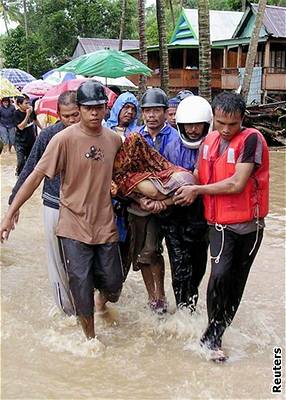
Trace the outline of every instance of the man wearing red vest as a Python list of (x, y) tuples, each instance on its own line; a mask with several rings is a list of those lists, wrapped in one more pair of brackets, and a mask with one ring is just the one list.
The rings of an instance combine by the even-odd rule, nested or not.
[(218, 95), (214, 100), (212, 106), (216, 131), (208, 134), (201, 147), (197, 167), (195, 174), (198, 180), (198, 185), (182, 187), (176, 191), (174, 198), (176, 204), (186, 205), (192, 203), (197, 195), (203, 195), (205, 210), (205, 216), (210, 226), (210, 245), (212, 268), (207, 291), (208, 326), (201, 339), (201, 344), (211, 351), (211, 357), (214, 361), (221, 362), (227, 359), (221, 348), (222, 337), (226, 327), (231, 324), (240, 303), (250, 269), (262, 241), (264, 224), (264, 218), (268, 212), (269, 182), (269, 158), (267, 144), (261, 133), (253, 128), (243, 128), (242, 123), (246, 106), (241, 96), (236, 94), (224, 92)]

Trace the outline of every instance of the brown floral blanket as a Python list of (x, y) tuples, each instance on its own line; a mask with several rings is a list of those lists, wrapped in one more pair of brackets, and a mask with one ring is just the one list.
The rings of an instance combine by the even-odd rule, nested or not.
[(137, 185), (144, 180), (148, 179), (151, 180), (158, 190), (162, 193), (167, 195), (181, 186), (194, 183), (194, 179), (191, 172), (181, 167), (176, 166), (164, 158), (161, 154), (151, 147), (141, 135), (137, 133), (131, 133), (125, 140), (116, 156), (113, 171), (113, 179), (118, 188), (118, 195), (126, 196), (130, 195)]

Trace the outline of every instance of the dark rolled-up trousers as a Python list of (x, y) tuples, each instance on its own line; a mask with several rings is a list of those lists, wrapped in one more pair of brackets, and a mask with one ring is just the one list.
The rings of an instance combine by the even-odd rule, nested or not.
[(60, 237), (61, 248), (63, 257), (69, 280), (70, 287), (74, 302), (77, 315), (82, 315), (88, 317), (92, 316), (94, 312), (94, 289), (98, 289), (107, 299), (108, 301), (115, 302), (119, 299), (123, 282), (123, 272), (118, 242), (91, 245), (72, 239)]

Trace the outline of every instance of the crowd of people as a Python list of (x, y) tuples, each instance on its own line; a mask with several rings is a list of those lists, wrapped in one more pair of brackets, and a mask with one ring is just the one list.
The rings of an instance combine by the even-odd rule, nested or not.
[[(201, 346), (209, 351), (213, 361), (222, 362), (228, 359), (222, 349), (222, 337), (226, 328), (230, 325), (239, 306), (250, 270), (262, 240), (265, 217), (268, 211), (269, 177), (268, 148), (262, 135), (258, 130), (242, 127), (246, 107), (241, 95), (227, 92), (217, 95), (211, 105), (203, 98), (185, 90), (171, 99), (159, 88), (149, 88), (139, 100), (130, 92), (119, 94), (112, 108), (107, 112), (108, 99), (103, 86), (97, 82), (89, 80), (80, 85), (77, 91), (68, 91), (61, 94), (58, 100), (58, 123), (45, 129), (36, 137), (31, 116), (32, 111), (27, 98), (17, 98), (15, 110), (8, 99), (3, 99), (0, 114), (1, 139), (10, 150), (13, 144), (16, 150), (18, 179), (9, 198), (9, 208), (1, 223), (1, 241), (7, 240), (10, 232), (18, 221), (20, 208), (30, 197), (43, 180), (44, 222), (47, 240), (48, 272), (55, 302), (64, 314), (77, 316), (87, 339), (95, 338), (94, 313), (106, 313), (106, 302), (117, 302), (130, 268), (141, 272), (148, 298), (148, 306), (151, 311), (160, 315), (167, 313), (168, 307), (164, 286), (165, 269), (162, 244), (164, 238), (170, 263), (172, 283), (177, 308), (187, 310), (191, 315), (196, 309), (200, 283), (206, 271), (208, 246), (210, 245), (211, 271), (207, 291), (208, 325), (200, 340)], [(15, 123), (9, 124), (12, 115)]]

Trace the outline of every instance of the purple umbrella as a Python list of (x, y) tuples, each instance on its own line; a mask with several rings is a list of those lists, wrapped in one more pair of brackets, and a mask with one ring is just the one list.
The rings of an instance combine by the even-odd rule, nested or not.
[(9, 80), (13, 85), (20, 89), (21, 89), (28, 83), (36, 79), (30, 74), (20, 69), (12, 68), (2, 68), (4, 69), (0, 69), (0, 76), (2, 76)]

